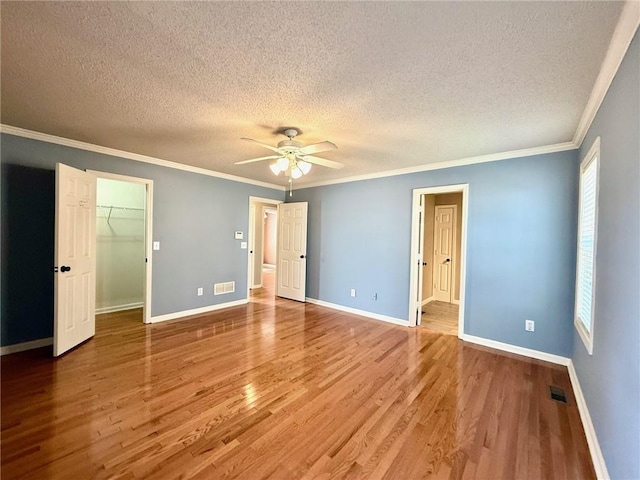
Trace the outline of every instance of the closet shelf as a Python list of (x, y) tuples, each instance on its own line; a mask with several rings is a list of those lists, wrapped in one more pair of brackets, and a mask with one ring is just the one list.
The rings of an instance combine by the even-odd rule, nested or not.
[(107, 219), (107, 224), (110, 224), (110, 221), (113, 211), (132, 212), (143, 212), (144, 214), (145, 208), (129, 207), (125, 207), (109, 205), (96, 205), (96, 209), (103, 209), (108, 210), (108, 214), (105, 215)]

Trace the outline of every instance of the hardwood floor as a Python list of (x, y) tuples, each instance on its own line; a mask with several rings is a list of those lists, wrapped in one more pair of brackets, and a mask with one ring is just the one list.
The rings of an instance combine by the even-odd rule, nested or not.
[(459, 306), (454, 304), (440, 301), (432, 301), (422, 307), (422, 319), (420, 327), (434, 331), (450, 335), (458, 335), (458, 316)]
[[(453, 336), (396, 326), (308, 304), (274, 298), (271, 288), (255, 290), (250, 304), (182, 320), (145, 326), (132, 319), (136, 311), (105, 315), (98, 323), (96, 337), (57, 360), (50, 358), (50, 348), (2, 356), (2, 410), (1, 473), (3, 479), (176, 478), (236, 478), (247, 479), (356, 478), (385, 479), (444, 478), (513, 479), (590, 479), (595, 477), (566, 369), (464, 343)], [(568, 405), (550, 400), (547, 385), (558, 385), (567, 391)]]

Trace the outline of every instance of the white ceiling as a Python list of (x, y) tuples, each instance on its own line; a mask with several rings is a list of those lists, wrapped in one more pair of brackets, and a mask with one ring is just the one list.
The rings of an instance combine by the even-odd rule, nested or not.
[(281, 126), (296, 126), (304, 133), (297, 139), (307, 143), (331, 139), (340, 149), (320, 155), (346, 164), (340, 171), (317, 167), (297, 185), (571, 141), (596, 79), (623, 5), (619, 2), (216, 2), (1, 2), (2, 39), (1, 76), (1, 123), (271, 183), (287, 183), (270, 172), (266, 162), (234, 167), (235, 161), (271, 154), (267, 149), (239, 140), (247, 136), (272, 145), (285, 138), (273, 132)]

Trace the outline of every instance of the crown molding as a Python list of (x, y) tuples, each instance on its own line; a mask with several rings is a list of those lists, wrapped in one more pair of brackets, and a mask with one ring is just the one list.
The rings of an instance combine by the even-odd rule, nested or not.
[(597, 78), (588, 101), (586, 105), (573, 138), (573, 143), (580, 147), (598, 111), (625, 56), (629, 46), (640, 24), (640, 2), (636, 0), (628, 0), (624, 6), (617, 24)]
[(498, 153), (471, 157), (456, 160), (440, 162), (417, 166), (374, 173), (324, 181), (310, 183), (298, 184), (297, 190), (308, 188), (375, 179), (408, 174), (449, 168), (496, 161), (539, 155), (559, 152), (577, 149), (577, 145), (572, 142), (565, 142), (556, 144)]
[(151, 164), (155, 165), (223, 179), (282, 191), (286, 191), (287, 187), (228, 174), (223, 173), (199, 167), (192, 166), (148, 156), (125, 151), (79, 141), (57, 136), (25, 129), (4, 124), (0, 124), (0, 133), (8, 134), (74, 148)]

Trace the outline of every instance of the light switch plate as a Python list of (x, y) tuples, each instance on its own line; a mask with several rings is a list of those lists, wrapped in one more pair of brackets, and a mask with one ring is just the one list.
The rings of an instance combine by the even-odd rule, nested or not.
[(235, 239), (241, 239), (239, 240), (243, 239), (243, 232), (241, 231), (236, 231), (235, 234)]
[(248, 246), (247, 242), (241, 242), (241, 249), (247, 249), (247, 245)]
[(158, 251), (156, 250), (160, 250), (160, 242), (158, 241), (154, 241), (153, 244), (153, 250)]

